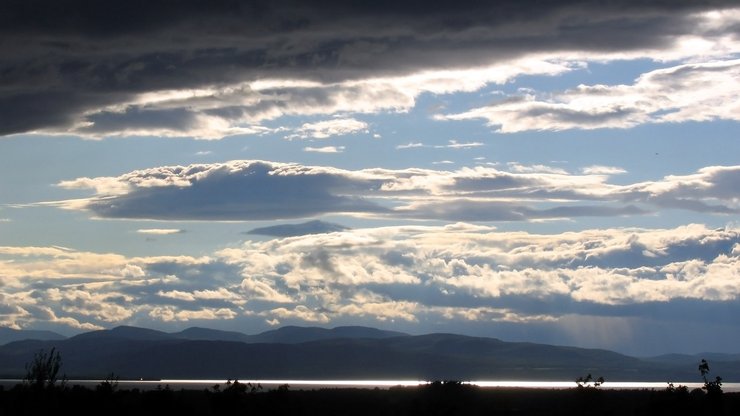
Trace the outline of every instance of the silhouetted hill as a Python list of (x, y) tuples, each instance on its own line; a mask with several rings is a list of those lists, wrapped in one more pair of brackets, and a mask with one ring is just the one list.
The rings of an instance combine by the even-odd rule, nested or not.
[(0, 327), (0, 345), (3, 345), (12, 342), (24, 340), (59, 340), (67, 338), (62, 335), (51, 331), (35, 330), (20, 330), (4, 327)]
[(173, 339), (177, 337), (165, 332), (144, 328), (128, 326), (120, 326), (107, 330), (101, 330), (93, 331), (77, 335), (70, 339), (97, 339), (116, 338), (132, 340), (154, 340)]
[(249, 342), (251, 337), (243, 333), (232, 331), (226, 331), (197, 327), (191, 327), (182, 331), (169, 334), (177, 338), (192, 340), (230, 341)]
[(388, 341), (395, 349), (437, 355), (444, 355), (458, 357), (487, 357), (499, 365), (509, 368), (521, 368), (528, 367), (538, 371), (546, 371), (560, 367), (573, 367), (580, 366), (585, 367), (618, 368), (626, 370), (639, 367), (645, 363), (638, 359), (607, 350), (589, 349), (518, 342), (506, 342), (493, 338), (471, 337), (452, 334), (431, 334), (411, 337), (393, 339)]
[[(109, 331), (99, 331), (59, 341), (19, 341), (0, 347), (0, 377), (18, 377), (25, 373), (24, 366), (39, 349), (57, 348), (63, 359), (63, 372), (71, 378), (103, 378), (112, 372), (123, 378), (280, 379), (450, 379), (465, 380), (484, 379), (571, 380), (589, 373), (615, 381), (621, 380), (684, 381), (698, 380), (697, 360), (691, 357), (672, 363), (643, 360), (609, 351), (527, 343), (507, 342), (497, 339), (445, 334), (391, 336), (391, 332), (359, 327), (343, 327), (332, 329), (287, 327), (259, 335), (274, 340), (269, 343), (214, 340), (190, 340), (170, 334), (129, 327), (120, 327)], [(721, 375), (727, 382), (740, 380), (740, 361), (711, 363), (713, 374)], [(195, 336), (238, 336), (240, 334), (194, 328), (182, 332)], [(326, 337), (305, 342), (297, 341), (301, 337)]]
[(666, 367), (675, 368), (688, 363), (693, 363), (694, 370), (698, 372), (698, 365), (702, 359), (708, 360), (710, 367), (710, 378), (719, 375), (726, 381), (730, 381), (726, 375), (731, 375), (736, 378), (735, 374), (740, 374), (740, 354), (712, 353), (706, 352), (697, 354), (667, 354), (654, 357), (644, 358), (643, 361), (660, 365)]
[(249, 342), (258, 343), (298, 343), (339, 338), (363, 338), (378, 339), (408, 336), (408, 334), (394, 331), (387, 331), (374, 328), (358, 326), (342, 326), (330, 329), (317, 327), (308, 327), (287, 326), (274, 330), (268, 331), (255, 335), (249, 337)]

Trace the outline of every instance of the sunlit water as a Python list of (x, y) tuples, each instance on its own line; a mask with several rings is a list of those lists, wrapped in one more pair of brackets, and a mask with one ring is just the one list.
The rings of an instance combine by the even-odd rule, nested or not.
[[(386, 389), (391, 387), (400, 386), (410, 387), (428, 384), (428, 381), (414, 380), (292, 380), (288, 379), (280, 380), (246, 380), (238, 380), (243, 383), (259, 384), (265, 390), (274, 389), (282, 385), (286, 385), (295, 390), (305, 390), (325, 388), (375, 388)], [(118, 387), (122, 389), (134, 389), (147, 390), (168, 387), (172, 389), (209, 389), (217, 385), (224, 387), (227, 380), (203, 380), (164, 379), (160, 380), (118, 380)], [(479, 381), (468, 381), (464, 383), (483, 387), (498, 388), (564, 389), (573, 388), (577, 386), (574, 381), (494, 381), (483, 380)], [(598, 387), (604, 389), (643, 389), (662, 390), (669, 386), (666, 382), (607, 382)], [(86, 387), (93, 388), (103, 380), (68, 380), (67, 385), (80, 385)], [(722, 388), (724, 392), (740, 392), (740, 383), (723, 383)], [(701, 388), (704, 383), (688, 382), (673, 382), (674, 386), (684, 385), (690, 389)], [(0, 386), (7, 388), (20, 384), (23, 380), (0, 380)]]

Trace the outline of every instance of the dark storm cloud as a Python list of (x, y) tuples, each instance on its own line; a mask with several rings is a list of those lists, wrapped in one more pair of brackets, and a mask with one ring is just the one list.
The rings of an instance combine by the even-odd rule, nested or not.
[(542, 2), (538, 1), (498, 2), (472, 1), (440, 2), (285, 1), (191, 0), (173, 2), (161, 0), (62, 1), (44, 0), (8, 0), (0, 4), (0, 78), (0, 135), (41, 130), (63, 131), (80, 122), (91, 122), (84, 114), (99, 110), (101, 106), (126, 103), (135, 94), (153, 91), (227, 85), (268, 76), (335, 81), (379, 75), (408, 73), (414, 70), (457, 67), (491, 63), (530, 53), (558, 51), (622, 51), (669, 46), (677, 36), (696, 29), (686, 15), (693, 12), (730, 5), (729, 1), (665, 1), (648, 3), (630, 0), (597, 2), (575, 1)]
[(136, 107), (130, 107), (122, 112), (116, 112), (104, 111), (90, 115), (87, 119), (94, 124), (78, 129), (83, 133), (103, 133), (111, 131), (121, 131), (154, 128), (152, 129), (162, 128), (174, 130), (183, 129), (187, 128), (195, 124), (194, 121), (195, 114), (184, 109), (173, 109), (151, 110), (147, 111)]

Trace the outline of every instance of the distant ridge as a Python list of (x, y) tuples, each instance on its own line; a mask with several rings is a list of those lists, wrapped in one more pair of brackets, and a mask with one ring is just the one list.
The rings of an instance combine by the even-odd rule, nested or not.
[(179, 332), (171, 333), (172, 336), (180, 339), (195, 340), (222, 341), (226, 341), (249, 342), (251, 337), (243, 333), (232, 331), (225, 331), (199, 327), (191, 327)]
[(359, 326), (342, 326), (329, 329), (318, 327), (285, 326), (275, 330), (268, 331), (249, 337), (249, 342), (274, 343), (299, 343), (330, 339), (345, 338), (358, 339), (356, 338), (380, 339), (403, 336), (409, 336), (408, 334), (394, 331), (387, 331), (374, 328)]
[(65, 336), (51, 331), (37, 330), (21, 330), (5, 327), (0, 327), (0, 346), (12, 342), (27, 340), (61, 340), (66, 338)]
[(129, 326), (120, 326), (110, 329), (98, 330), (80, 334), (70, 338), (73, 340), (87, 339), (118, 338), (132, 340), (154, 340), (173, 339), (177, 337), (165, 332), (151, 329)]
[(740, 362), (740, 354), (717, 353), (707, 352), (695, 354), (667, 354), (644, 358), (647, 361), (667, 363), (673, 362), (694, 360), (698, 362), (702, 359), (706, 359), (712, 362)]
[[(520, 342), (507, 342), (500, 339), (440, 333), (414, 336), (398, 332), (354, 326), (331, 328), (289, 326), (253, 335), (195, 327), (172, 333), (123, 325), (109, 330), (93, 331), (63, 340), (29, 340), (12, 342), (0, 347), (0, 378), (22, 377), (27, 364), (38, 350), (56, 348), (63, 358), (63, 370), (69, 378), (103, 378), (113, 373), (124, 379), (163, 379), (167, 378), (202, 379), (408, 379), (428, 380), (441, 379), (466, 380), (482, 379), (539, 380), (571, 380), (589, 373), (613, 381), (698, 381), (698, 356), (672, 355), (642, 359), (627, 356), (611, 351)], [(706, 355), (723, 361), (710, 360), (713, 372), (728, 382), (740, 381), (740, 360), (734, 360), (735, 354)]]
[(409, 336), (406, 333), (382, 330), (370, 327), (356, 326), (343, 326), (332, 328), (287, 326), (253, 335), (248, 335), (240, 332), (219, 330), (200, 327), (191, 327), (178, 332), (169, 333), (151, 329), (129, 326), (119, 326), (109, 329), (92, 331), (73, 336), (70, 340), (95, 339), (121, 339), (142, 341), (183, 340), (228, 341), (250, 343), (286, 343), (291, 344), (338, 338), (357, 338), (378, 339), (402, 336)]

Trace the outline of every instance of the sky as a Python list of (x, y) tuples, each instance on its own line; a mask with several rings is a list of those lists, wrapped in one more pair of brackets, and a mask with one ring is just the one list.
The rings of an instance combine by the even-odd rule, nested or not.
[(0, 4), (0, 325), (20, 329), (49, 329), (67, 335), (126, 324), (171, 331), (197, 326), (254, 333), (286, 325), (317, 326), (363, 325), (412, 333), (450, 332), (504, 339), (607, 349), (643, 356), (674, 352), (740, 352), (740, 7), (733, 1), (379, 1), (110, 0), (105, 2), (34, 0), (7, 0)]

